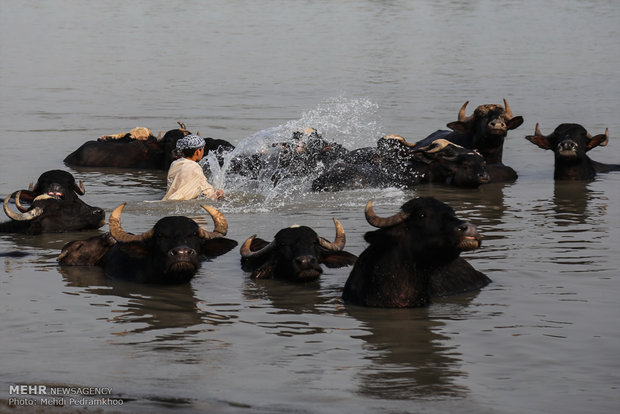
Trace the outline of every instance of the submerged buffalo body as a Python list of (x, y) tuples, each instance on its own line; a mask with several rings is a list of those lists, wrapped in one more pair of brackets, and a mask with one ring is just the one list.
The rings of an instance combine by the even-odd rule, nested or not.
[(438, 130), (416, 144), (418, 146), (425, 146), (436, 139), (444, 139), (469, 149), (477, 150), (485, 159), (490, 176), (491, 182), (512, 181), (517, 180), (517, 173), (510, 167), (503, 164), (503, 149), (504, 141), (508, 131), (519, 127), (523, 122), (523, 118), (519, 116), (514, 116), (510, 107), (504, 98), (504, 106), (493, 104), (479, 105), (471, 116), (466, 116), (467, 101), (460, 109), (457, 120), (446, 124), (453, 131)]
[(272, 242), (268, 242), (255, 236), (248, 238), (241, 247), (241, 261), (243, 270), (251, 273), (252, 279), (262, 279), (266, 278), (281, 279), (299, 282), (304, 282), (318, 279), (322, 273), (321, 263), (329, 267), (342, 267), (354, 263), (356, 256), (343, 250), (346, 242), (345, 232), (337, 219), (333, 219), (336, 227), (336, 237), (334, 242), (330, 242), (323, 238), (318, 236), (314, 230), (306, 226), (294, 226), (283, 229), (276, 233)]
[(227, 221), (221, 212), (209, 206), (203, 206), (216, 223), (213, 232), (201, 228), (193, 219), (182, 216), (171, 216), (160, 219), (151, 230), (138, 235), (126, 233), (121, 226), (120, 217), (125, 203), (116, 208), (110, 217), (110, 233), (84, 240), (71, 242), (64, 246), (58, 260), (61, 265), (97, 265), (102, 267), (107, 276), (113, 279), (142, 283), (165, 284), (179, 284), (189, 282), (194, 276), (203, 260), (221, 255), (229, 251), (237, 245), (236, 241), (224, 237), (227, 232)]
[[(168, 131), (161, 139), (154, 137), (148, 128), (136, 128), (128, 133), (104, 136), (95, 141), (88, 141), (66, 157), (64, 161), (68, 166), (121, 168), (136, 169), (146, 169), (167, 170), (172, 161), (179, 155), (175, 155), (176, 143), (179, 139), (190, 133), (182, 122), (178, 122), (179, 128)], [(235, 147), (226, 141), (206, 138), (205, 155), (210, 151), (217, 151), (223, 149), (229, 150)]]
[(554, 180), (585, 180), (594, 178), (597, 173), (601, 173), (620, 170), (620, 164), (604, 164), (593, 160), (585, 153), (598, 146), (606, 146), (609, 140), (609, 133), (607, 129), (604, 134), (591, 136), (582, 125), (571, 123), (560, 124), (550, 135), (543, 136), (537, 123), (534, 135), (526, 136), (527, 140), (544, 149), (553, 151), (555, 156), (554, 173)]
[(412, 145), (398, 135), (390, 135), (379, 139), (376, 148), (363, 148), (351, 151), (345, 158), (313, 181), (312, 186), (313, 191), (335, 191), (360, 188), (392, 186), (402, 188), (410, 188), (422, 183), (438, 183), (461, 187), (474, 188), (489, 181), (489, 177), (484, 160), (480, 154), (442, 139), (431, 141), (425, 146)]
[(346, 282), (342, 297), (346, 303), (371, 307), (420, 307), (429, 305), (431, 297), (452, 295), (478, 289), (488, 284), (490, 279), (467, 263), (460, 255), (461, 251), (474, 250), (480, 246), (481, 238), (475, 226), (457, 218), (452, 208), (433, 198), (416, 198), (405, 203), (397, 214), (386, 218), (379, 217), (374, 212), (371, 201), (366, 205), (366, 221), (379, 229), (365, 234), (365, 240), (370, 244), (359, 256)]
[(349, 152), (343, 146), (337, 143), (326, 141), (314, 128), (308, 128), (302, 131), (295, 131), (289, 141), (272, 143), (270, 147), (264, 149), (257, 153), (235, 156), (231, 161), (229, 171), (255, 180), (267, 176), (276, 186), (282, 179), (305, 177), (314, 173), (320, 169), (325, 169), (345, 156)]
[[(31, 184), (30, 189), (17, 191), (13, 193), (4, 199), (3, 207), (5, 212), (12, 221), (0, 223), (0, 232), (13, 232), (31, 234), (38, 234), (52, 232), (66, 232), (93, 229), (97, 229), (105, 224), (105, 213), (103, 209), (91, 206), (82, 201), (78, 196), (86, 194), (82, 183), (77, 184), (72, 174), (61, 170), (52, 170), (44, 173), (38, 179), (36, 184)], [(15, 198), (15, 205), (19, 211), (14, 211), (9, 208), (9, 202), (11, 198)], [(26, 207), (24, 203), (30, 204)]]

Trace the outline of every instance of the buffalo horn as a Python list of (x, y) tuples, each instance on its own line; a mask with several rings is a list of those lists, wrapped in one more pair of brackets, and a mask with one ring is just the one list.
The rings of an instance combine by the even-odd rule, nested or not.
[(439, 152), (451, 144), (451, 142), (447, 140), (443, 139), (437, 139), (430, 144), (424, 147), (420, 148), (419, 149), (419, 150), (430, 154)]
[(508, 119), (512, 119), (513, 118), (513, 114), (510, 107), (509, 106), (505, 98), (503, 100), (506, 114)]
[(20, 201), (20, 197), (21, 191), (18, 191), (15, 196), (15, 204), (19, 211), (23, 213), (28, 211), (28, 209), (22, 205)]
[(77, 184), (74, 184), (74, 190), (76, 193), (80, 195), (84, 195), (85, 193), (85, 189), (82, 181), (80, 179), (79, 183), (79, 187)]
[(120, 220), (120, 218), (123, 208), (127, 205), (124, 203), (114, 209), (109, 219), (109, 223), (110, 233), (114, 239), (121, 242), (125, 242), (142, 241), (150, 239), (154, 233), (153, 229), (150, 230), (138, 235), (135, 235), (127, 233), (123, 230)]
[(186, 128), (186, 125), (182, 122), (181, 121), (177, 121), (178, 124), (180, 128), (178, 129), (185, 135), (190, 134), (190, 130), (189, 132)]
[(336, 228), (336, 236), (334, 242), (330, 242), (322, 238), (319, 237), (320, 245), (326, 249), (332, 251), (342, 251), (346, 243), (346, 236), (343, 228), (340, 222), (335, 218), (332, 219)]
[(538, 136), (543, 136), (539, 126), (539, 123), (537, 123), (535, 127), (535, 134), (533, 135)]
[(256, 237), (256, 235), (252, 235), (244, 242), (240, 249), (240, 253), (243, 258), (256, 257), (261, 256), (268, 252), (272, 250), (275, 245), (273, 241), (261, 249), (253, 252), (250, 248), (252, 242)]
[(372, 207), (373, 201), (371, 200), (366, 204), (365, 215), (366, 219), (368, 223), (375, 227), (380, 228), (385, 228), (393, 226), (399, 224), (403, 222), (408, 218), (408, 214), (402, 211), (400, 211), (392, 216), (385, 218), (380, 217), (376, 215)]
[(412, 147), (416, 145), (416, 143), (410, 143), (405, 140), (402, 136), (395, 134), (389, 134), (382, 137), (385, 139), (393, 139), (399, 141), (404, 145), (409, 146), (407, 147)]
[(227, 234), (228, 225), (227, 221), (222, 213), (216, 209), (210, 206), (206, 205), (200, 206), (207, 211), (212, 218), (214, 222), (214, 229), (212, 233), (200, 227), (200, 234), (201, 238), (207, 239), (211, 239), (224, 236)]
[(466, 108), (469, 102), (470, 101), (466, 101), (462, 106), (458, 114), (458, 120), (462, 122), (466, 122), (470, 120), (469, 119), (466, 115)]
[[(8, 207), (8, 203), (12, 195), (5, 198), (3, 205), (6, 215), (13, 220), (18, 221), (26, 221), (31, 220), (37, 217), (42, 214), (43, 210), (41, 207), (36, 207), (26, 212), (18, 213), (11, 211)], [(18, 191), (15, 197), (18, 199), (21, 192), (22, 191)]]

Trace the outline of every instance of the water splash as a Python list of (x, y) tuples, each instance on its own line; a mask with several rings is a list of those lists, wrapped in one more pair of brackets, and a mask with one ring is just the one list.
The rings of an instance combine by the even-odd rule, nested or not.
[[(220, 155), (221, 166), (216, 155), (210, 153), (201, 162), (210, 182), (217, 188), (223, 188), (229, 199), (236, 201), (245, 201), (270, 207), (283, 206), (302, 201), (311, 193), (311, 182), (322, 173), (326, 166), (319, 162), (312, 170), (303, 172), (293, 171), (279, 159), (281, 149), (272, 145), (278, 143), (292, 143), (293, 132), (313, 127), (326, 141), (338, 143), (349, 150), (365, 146), (374, 146), (378, 138), (383, 135), (377, 114), (378, 106), (367, 99), (352, 99), (341, 96), (328, 99), (302, 114), (299, 119), (289, 121), (285, 124), (266, 128), (247, 137), (240, 142), (233, 151)], [(247, 157), (259, 154), (262, 161), (260, 172), (252, 177), (241, 175), (234, 171), (235, 162), (241, 157)]]

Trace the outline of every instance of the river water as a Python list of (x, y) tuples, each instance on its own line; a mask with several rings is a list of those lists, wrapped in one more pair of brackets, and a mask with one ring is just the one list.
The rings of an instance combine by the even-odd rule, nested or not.
[[(454, 120), (461, 105), (469, 100), (468, 114), (479, 104), (509, 102), (515, 114), (524, 116), (525, 124), (508, 134), (503, 160), (520, 174), (515, 184), (489, 184), (473, 190), (424, 185), (408, 192), (390, 188), (322, 194), (310, 193), (308, 177), (277, 185), (248, 186), (220, 170), (212, 179), (227, 192), (227, 200), (211, 203), (228, 217), (230, 238), (241, 242), (254, 233), (268, 240), (282, 227), (305, 223), (327, 238), (334, 238), (333, 217), (340, 219), (347, 233), (347, 250), (358, 255), (365, 247), (362, 234), (372, 229), (363, 218), (363, 206), (372, 197), (379, 215), (392, 214), (412, 196), (433, 196), (451, 205), (459, 216), (476, 224), (484, 239), (481, 249), (463, 255), (494, 283), (473, 294), (441, 299), (424, 309), (367, 309), (343, 305), (339, 297), (350, 268), (327, 269), (317, 284), (293, 285), (276, 281), (253, 281), (240, 268), (238, 248), (204, 265), (190, 285), (171, 287), (146, 286), (109, 282), (97, 268), (58, 268), (55, 259), (65, 242), (106, 231), (34, 236), (0, 235), (0, 252), (20, 250), (29, 255), (0, 260), (0, 412), (4, 412), (14, 384), (112, 388), (111, 397), (124, 401), (122, 407), (96, 406), (106, 412), (307, 413), (549, 413), (616, 412), (620, 407), (620, 186), (620, 173), (611, 173), (587, 182), (554, 183), (552, 155), (524, 140), (539, 122), (544, 134), (563, 122), (580, 122), (594, 135), (610, 129), (610, 145), (589, 152), (598, 161), (620, 163), (619, 121), (620, 63), (620, 5), (613, 0), (379, 1), (71, 1), (59, 2), (1, 0), (0, 5), (0, 67), (1, 115), (0, 190), (4, 195), (25, 187), (47, 169), (65, 168), (86, 184), (85, 202), (110, 210), (127, 201), (122, 220), (127, 231), (142, 232), (166, 214), (202, 215), (199, 201), (157, 203), (166, 191), (164, 172), (70, 169), (61, 160), (86, 140), (143, 126), (164, 133), (182, 120), (190, 130), (248, 148), (266, 136), (285, 136), (297, 127), (314, 126), (327, 138), (352, 148), (373, 145), (382, 134), (397, 133), (414, 142)], [(19, 396), (40, 403), (40, 395)]]

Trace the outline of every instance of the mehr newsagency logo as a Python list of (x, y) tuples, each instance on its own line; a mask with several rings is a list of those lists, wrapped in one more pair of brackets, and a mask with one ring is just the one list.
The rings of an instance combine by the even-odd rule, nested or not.
[(124, 404), (123, 399), (112, 397), (112, 388), (108, 387), (90, 387), (35, 385), (30, 384), (15, 384), (9, 386), (9, 393), (8, 404), (10, 407), (25, 406), (119, 406)]

